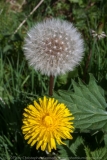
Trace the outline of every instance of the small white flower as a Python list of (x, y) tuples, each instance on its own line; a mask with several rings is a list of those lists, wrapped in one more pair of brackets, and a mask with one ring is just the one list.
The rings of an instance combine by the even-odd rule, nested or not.
[(25, 56), (31, 66), (33, 66), (35, 70), (40, 70), (42, 74), (51, 75), (55, 76), (61, 74), (63, 74), (68, 71), (73, 71), (74, 67), (78, 65), (82, 58), (84, 49), (83, 44), (83, 40), (81, 37), (81, 35), (73, 25), (73, 24), (69, 22), (56, 19), (47, 19), (47, 20), (37, 24), (32, 28), (30, 30), (28, 33), (26, 39), (25, 37), (24, 52)]
[(103, 30), (101, 33), (97, 33), (96, 31), (92, 30), (91, 29), (91, 33), (93, 37), (98, 37), (96, 38), (101, 39), (107, 37), (107, 36)]

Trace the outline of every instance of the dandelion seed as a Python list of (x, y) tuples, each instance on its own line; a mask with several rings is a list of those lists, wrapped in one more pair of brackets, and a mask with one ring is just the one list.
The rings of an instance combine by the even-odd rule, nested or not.
[(56, 143), (61, 144), (66, 144), (61, 140), (64, 139), (71, 139), (73, 138), (71, 134), (72, 133), (74, 129), (72, 120), (74, 119), (74, 118), (66, 106), (62, 103), (58, 103), (58, 101), (53, 98), (49, 98), (44, 97), (43, 99), (40, 98), (38, 104), (35, 100), (34, 103), (34, 105), (30, 105), (26, 108), (24, 110), (23, 117), (24, 115), (23, 122), (22, 131), (25, 136), (24, 135), (25, 140), (28, 140), (28, 145), (29, 143), (32, 147), (35, 143), (36, 145), (36, 149), (40, 149), (40, 146), (42, 151), (46, 150), (50, 153), (52, 149), (56, 149)]

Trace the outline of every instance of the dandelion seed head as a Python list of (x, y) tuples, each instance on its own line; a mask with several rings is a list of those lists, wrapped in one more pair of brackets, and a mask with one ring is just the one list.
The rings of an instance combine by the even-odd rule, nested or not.
[(94, 38), (98, 38), (99, 40), (103, 38), (107, 37), (107, 36), (103, 30), (101, 33), (97, 33), (97, 31), (91, 30), (90, 31), (91, 33)]
[(63, 74), (68, 71), (72, 71), (80, 62), (83, 56), (84, 47), (83, 46), (83, 40), (81, 37), (81, 35), (73, 25), (72, 23), (66, 21), (62, 21), (57, 19), (49, 19), (47, 20), (37, 24), (32, 28), (28, 32), (26, 39), (25, 37), (24, 52), (25, 56), (29, 63), (35, 70), (40, 70), (42, 74), (51, 75), (58, 76), (56, 75)]

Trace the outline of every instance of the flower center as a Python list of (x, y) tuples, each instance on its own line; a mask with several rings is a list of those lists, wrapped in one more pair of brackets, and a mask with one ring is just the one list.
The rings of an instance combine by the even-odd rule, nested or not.
[(43, 122), (46, 127), (48, 127), (52, 125), (53, 123), (53, 121), (51, 117), (50, 116), (46, 116), (43, 118)]
[(44, 44), (45, 52), (48, 54), (56, 56), (57, 54), (59, 57), (59, 53), (60, 53), (65, 50), (65, 45), (62, 39), (61, 39), (57, 37), (58, 38), (50, 38), (46, 40), (45, 40)]

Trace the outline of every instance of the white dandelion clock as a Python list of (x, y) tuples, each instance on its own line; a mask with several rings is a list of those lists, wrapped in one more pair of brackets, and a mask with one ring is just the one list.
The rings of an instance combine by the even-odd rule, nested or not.
[(30, 66), (32, 66), (35, 70), (39, 70), (43, 74), (50, 76), (57, 76), (57, 75), (66, 73), (68, 71), (72, 71), (80, 62), (83, 56), (84, 47), (83, 44), (83, 40), (81, 37), (81, 35), (73, 25), (72, 23), (65, 21), (64, 21), (57, 19), (48, 19), (38, 24), (36, 24), (33, 28), (32, 27), (28, 33), (26, 39), (25, 37), (24, 52), (25, 56), (28, 61)]

